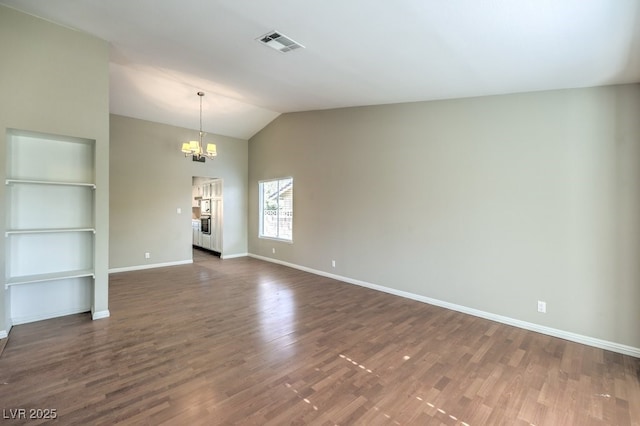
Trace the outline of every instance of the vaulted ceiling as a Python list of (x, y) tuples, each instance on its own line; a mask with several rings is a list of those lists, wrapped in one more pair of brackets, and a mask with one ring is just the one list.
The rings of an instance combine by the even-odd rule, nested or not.
[[(247, 139), (283, 112), (454, 98), (640, 82), (640, 0), (279, 0), (275, 2), (247, 0), (0, 0), (1, 4), (98, 37), (110, 42), (110, 109), (112, 113), (195, 129), (199, 126), (197, 91), (203, 91), (204, 131)], [(256, 39), (274, 29), (306, 46), (284, 54), (260, 44)]]

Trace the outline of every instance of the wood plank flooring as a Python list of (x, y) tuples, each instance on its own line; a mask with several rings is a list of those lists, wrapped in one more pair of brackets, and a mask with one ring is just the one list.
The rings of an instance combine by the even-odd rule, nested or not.
[(3, 425), (46, 423), (45, 419), (7, 419), (17, 409), (56, 409), (59, 424), (283, 425), (640, 425), (640, 360), (527, 331), (249, 258), (224, 260), (196, 251), (194, 264), (115, 274), (110, 277), (110, 318), (92, 322), (87, 313), (13, 327), (0, 362), (0, 404)]

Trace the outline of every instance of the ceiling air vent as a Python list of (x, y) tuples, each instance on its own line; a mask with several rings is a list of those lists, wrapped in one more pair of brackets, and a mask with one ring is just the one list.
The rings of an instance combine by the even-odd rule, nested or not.
[(304, 46), (300, 44), (288, 37), (276, 31), (272, 31), (256, 39), (263, 44), (281, 52), (284, 53), (300, 48), (304, 48)]

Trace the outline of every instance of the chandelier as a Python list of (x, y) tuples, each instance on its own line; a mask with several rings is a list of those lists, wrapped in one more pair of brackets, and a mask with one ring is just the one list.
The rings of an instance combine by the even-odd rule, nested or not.
[(199, 140), (195, 141), (183, 142), (181, 151), (185, 154), (185, 158), (191, 156), (193, 161), (201, 162), (205, 162), (206, 158), (213, 159), (217, 156), (216, 145), (210, 143), (206, 145), (206, 152), (203, 148), (203, 137), (205, 134), (202, 129), (202, 97), (204, 96), (204, 92), (197, 92), (197, 94), (200, 98), (200, 121)]

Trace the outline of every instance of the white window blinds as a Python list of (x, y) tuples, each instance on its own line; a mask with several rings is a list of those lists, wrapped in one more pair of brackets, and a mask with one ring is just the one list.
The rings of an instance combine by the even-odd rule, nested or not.
[(260, 237), (279, 239), (288, 241), (292, 241), (293, 207), (293, 177), (284, 178), (264, 181), (259, 182), (260, 204)]

